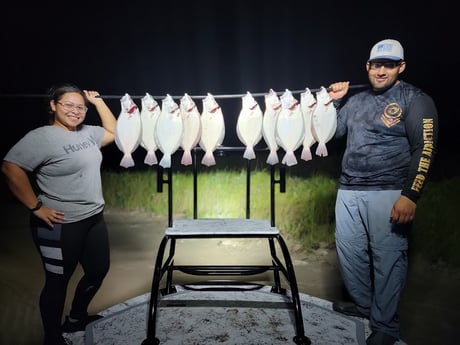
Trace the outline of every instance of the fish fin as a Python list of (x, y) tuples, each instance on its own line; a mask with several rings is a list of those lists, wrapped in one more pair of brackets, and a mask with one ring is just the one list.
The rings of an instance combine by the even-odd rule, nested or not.
[(160, 161), (159, 165), (163, 167), (164, 168), (170, 168), (171, 166), (171, 155), (163, 155), (162, 159)]
[(158, 163), (156, 155), (154, 151), (148, 151), (145, 157), (144, 162), (146, 164), (151, 166)]
[(291, 150), (290, 152), (286, 152), (285, 156), (283, 158), (282, 163), (288, 166), (292, 166), (297, 164), (298, 163), (296, 158), (293, 152)]
[(267, 163), (271, 165), (274, 165), (278, 163), (279, 161), (278, 154), (277, 156), (276, 150), (274, 150), (270, 151), (270, 152), (266, 162)]
[(246, 147), (245, 151), (243, 155), (243, 157), (249, 160), (257, 158), (256, 157), (255, 152), (253, 147), (248, 147), (250, 146)]
[(192, 164), (192, 159), (191, 152), (187, 150), (186, 149), (183, 153), (181, 161), (181, 164), (187, 166)]
[(321, 157), (325, 157), (328, 156), (328, 152), (326, 146), (327, 145), (323, 142), (319, 142), (316, 152), (316, 155)]
[(125, 154), (122, 159), (120, 163), (120, 166), (127, 168), (131, 167), (135, 165), (134, 161), (131, 155), (132, 154)]
[(213, 153), (211, 151), (207, 151), (209, 152), (206, 152), (202, 160), (202, 164), (207, 166), (211, 166), (216, 164), (216, 162)]
[(304, 146), (301, 155), (301, 159), (307, 161), (312, 160), (312, 156), (310, 148), (306, 146)]

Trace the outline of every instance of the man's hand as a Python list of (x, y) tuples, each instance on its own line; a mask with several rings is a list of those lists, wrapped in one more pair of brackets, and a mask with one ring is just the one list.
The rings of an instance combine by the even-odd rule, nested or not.
[(339, 100), (343, 98), (347, 93), (349, 89), (349, 81), (345, 82), (337, 82), (330, 85), (328, 89), (329, 89), (329, 96), (334, 100)]
[(411, 223), (414, 219), (416, 210), (416, 203), (411, 200), (405, 196), (401, 195), (398, 199), (393, 206), (391, 213), (391, 222), (399, 224)]

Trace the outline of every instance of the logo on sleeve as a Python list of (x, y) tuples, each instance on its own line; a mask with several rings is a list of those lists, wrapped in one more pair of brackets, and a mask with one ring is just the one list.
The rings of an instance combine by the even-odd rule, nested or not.
[(389, 128), (395, 125), (400, 122), (402, 114), (402, 110), (398, 103), (390, 103), (385, 107), (384, 112), (381, 116), (381, 119), (385, 126)]

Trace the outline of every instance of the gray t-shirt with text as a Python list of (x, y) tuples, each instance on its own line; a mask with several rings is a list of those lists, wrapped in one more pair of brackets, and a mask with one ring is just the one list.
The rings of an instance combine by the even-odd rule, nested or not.
[(39, 188), (39, 199), (48, 207), (59, 210), (64, 212), (64, 224), (85, 219), (102, 211), (104, 207), (104, 201), (102, 193), (100, 170), (102, 159), (100, 148), (104, 133), (104, 128), (97, 126), (83, 125), (78, 131), (69, 131), (59, 127), (50, 125), (41, 127), (29, 132), (16, 144), (10, 150), (3, 160), (14, 163), (35, 175), (37, 184)]

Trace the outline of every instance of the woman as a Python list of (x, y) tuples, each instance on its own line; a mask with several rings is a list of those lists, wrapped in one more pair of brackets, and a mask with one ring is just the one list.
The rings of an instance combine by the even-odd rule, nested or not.
[[(104, 203), (101, 184), (100, 167), (102, 159), (100, 148), (113, 142), (116, 123), (116, 119), (97, 91), (83, 91), (74, 85), (66, 84), (51, 88), (49, 95), (49, 110), (52, 117), (49, 125), (32, 130), (10, 149), (3, 161), (2, 169), (9, 187), (14, 196), (31, 211), (30, 225), (34, 242), (42, 260), (45, 276), (45, 284), (40, 296), (40, 309), (44, 330), (44, 345), (60, 345), (67, 344), (61, 333), (84, 330), (87, 324), (101, 317), (97, 315), (88, 315), (87, 308), (100, 286), (109, 268), (110, 261), (108, 235), (103, 216)], [(82, 266), (84, 274), (77, 286), (69, 315), (61, 327), (61, 323), (68, 283), (79, 262)], [(95, 106), (103, 126), (84, 125), (88, 102)], [(34, 184), (29, 179), (29, 174), (34, 176)]]

